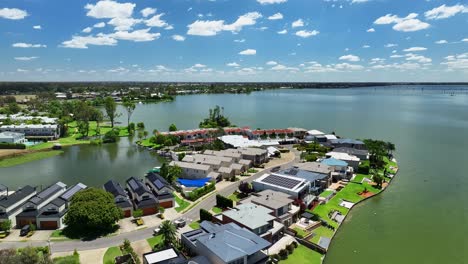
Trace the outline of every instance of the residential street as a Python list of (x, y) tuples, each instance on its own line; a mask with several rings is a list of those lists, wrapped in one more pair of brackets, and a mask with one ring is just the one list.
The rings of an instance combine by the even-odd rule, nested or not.
[[(81, 251), (112, 247), (121, 244), (124, 239), (128, 239), (132, 242), (146, 239), (152, 237), (152, 231), (154, 227), (148, 227), (148, 228), (120, 234), (96, 239), (91, 241), (72, 240), (60, 241), (50, 241), (51, 251), (54, 252), (71, 252), (75, 250)], [(212, 194), (185, 213), (180, 217), (187, 219), (187, 224), (199, 218), (199, 211), (201, 208), (209, 210), (216, 204), (216, 195)], [(294, 154), (295, 158), (282, 164), (276, 164), (249, 177), (241, 180), (251, 182), (258, 178), (270, 170), (272, 167), (281, 166), (281, 168), (286, 168), (300, 161), (299, 153), (295, 150), (291, 149)], [(28, 245), (35, 246), (47, 246), (49, 242), (47, 241), (42, 241), (22, 242), (19, 241), (15, 242), (4, 242), (0, 243), (0, 249), (11, 248), (17, 248), (24, 247)], [(224, 196), (228, 196), (237, 190), (239, 181), (234, 184), (229, 185), (221, 190), (215, 192)]]

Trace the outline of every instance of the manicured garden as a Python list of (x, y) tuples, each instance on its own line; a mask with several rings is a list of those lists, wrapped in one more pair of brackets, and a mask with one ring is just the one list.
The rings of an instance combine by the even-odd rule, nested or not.
[(302, 245), (298, 245), (298, 246), (294, 251), (292, 254), (288, 255), (287, 259), (279, 261), (281, 262), (279, 263), (286, 264), (295, 264), (302, 263), (315, 264), (319, 264), (321, 263), (321, 259), (323, 255), (306, 247)]
[(327, 191), (323, 191), (319, 196), (320, 197), (326, 198), (333, 194), (333, 191), (329, 190), (325, 190)]
[(196, 221), (192, 222), (190, 225), (189, 223), (189, 227), (191, 227), (193, 229), (199, 229), (200, 227), (200, 223), (199, 221)]
[(117, 246), (113, 247), (108, 248), (104, 255), (103, 259), (103, 263), (106, 264), (111, 264), (115, 263), (115, 258), (122, 255), (122, 253), (119, 247)]
[(331, 229), (324, 226), (321, 226), (313, 230), (312, 231), (313, 236), (309, 239), (309, 241), (316, 244), (319, 242), (321, 236), (322, 237), (331, 238), (333, 235), (334, 231)]

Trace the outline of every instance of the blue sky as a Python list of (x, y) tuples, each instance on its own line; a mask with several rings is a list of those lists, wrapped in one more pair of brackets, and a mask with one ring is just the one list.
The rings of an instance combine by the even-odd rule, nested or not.
[(202, 81), (468, 81), (468, 1), (408, 0), (118, 0), (72, 0), (1, 0), (0, 8), (0, 81)]

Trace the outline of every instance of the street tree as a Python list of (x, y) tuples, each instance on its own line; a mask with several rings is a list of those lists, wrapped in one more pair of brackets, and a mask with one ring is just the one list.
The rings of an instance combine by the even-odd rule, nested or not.
[(171, 247), (176, 240), (176, 228), (174, 224), (170, 221), (168, 220), (166, 220), (162, 222), (160, 226), (160, 233), (162, 236), (162, 241), (163, 243), (166, 248)]

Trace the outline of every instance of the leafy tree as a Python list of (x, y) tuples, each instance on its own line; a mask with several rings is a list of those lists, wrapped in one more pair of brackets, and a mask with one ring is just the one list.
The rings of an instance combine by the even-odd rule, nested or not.
[(373, 177), (373, 181), (376, 183), (378, 188), (381, 188), (384, 181), (384, 177), (377, 172), (376, 172)]
[(238, 188), (241, 193), (245, 193), (246, 194), (253, 192), (253, 187), (249, 182), (241, 181)]
[(387, 154), (390, 158), (393, 154), (393, 150), (394, 152), (396, 148), (394, 143), (390, 142), (386, 142)]
[(145, 128), (145, 126), (143, 122), (138, 122), (137, 125), (137, 129), (140, 130), (144, 130)]
[(144, 136), (144, 135), (143, 131), (139, 131), (137, 135), (140, 141), (141, 141), (141, 140)]
[(7, 107), (7, 112), (10, 114), (15, 114), (21, 111), (21, 107), (15, 102), (11, 102), (13, 103), (9, 103)]
[(111, 130), (107, 132), (106, 132), (103, 138), (103, 143), (112, 143), (116, 142), (119, 136), (120, 132), (121, 131), (117, 128), (115, 128)]
[(17, 251), (14, 249), (3, 249), (1, 250), (0, 251), (0, 263), (5, 264), (15, 264), (20, 262), (18, 262)]
[(184, 152), (180, 153), (178, 155), (178, 160), (181, 161), (183, 160), (186, 155), (186, 153)]
[(127, 112), (127, 124), (130, 125), (130, 120), (133, 113), (136, 107), (135, 103), (128, 98), (124, 98), (123, 101), (123, 105)]
[(175, 181), (175, 179), (176, 179), (181, 177), (183, 172), (182, 168), (176, 165), (172, 166), (169, 166), (168, 169), (168, 173), (166, 178), (170, 184), (171, 183)]
[(174, 224), (170, 221), (168, 220), (166, 220), (162, 222), (160, 226), (160, 233), (162, 236), (163, 243), (166, 248), (171, 247), (171, 246), (176, 240), (176, 228)]
[(93, 188), (89, 188), (76, 193), (73, 197), (71, 201), (68, 213), (65, 217), (64, 222), (67, 226), (66, 231), (73, 235), (74, 234), (80, 236), (105, 234), (112, 231), (117, 220), (119, 220), (122, 215), (121, 209), (116, 206), (114, 202), (114, 197), (109, 193), (101, 189)]
[(227, 127), (232, 126), (232, 125), (228, 118), (224, 116), (224, 108), (217, 105), (213, 109), (209, 109), (209, 114), (208, 118), (205, 118), (199, 125), (200, 128), (210, 128)]
[(134, 123), (130, 123), (129, 125), (128, 123), (127, 130), (128, 131), (130, 135), (134, 135), (133, 134), (135, 130), (135, 125)]
[(160, 168), (160, 173), (159, 173), (162, 177), (166, 179), (169, 173), (169, 169), (167, 163), (163, 163)]
[(149, 131), (144, 130), (146, 131), (143, 131), (144, 138), (146, 139), (147, 138), (149, 133), (147, 132)]
[(114, 123), (116, 118), (117, 118), (122, 114), (117, 113), (117, 104), (113, 98), (111, 97), (106, 97), (104, 100), (104, 107), (106, 114), (109, 119), (111, 123), (111, 127), (114, 127)]
[(49, 254), (38, 254), (37, 250), (35, 248), (28, 246), (28, 247), (21, 249), (18, 253), (16, 257), (16, 263), (27, 264), (46, 264), (53, 263), (51, 262)]
[(178, 130), (175, 124), (171, 124), (169, 127), (169, 131), (177, 131)]

